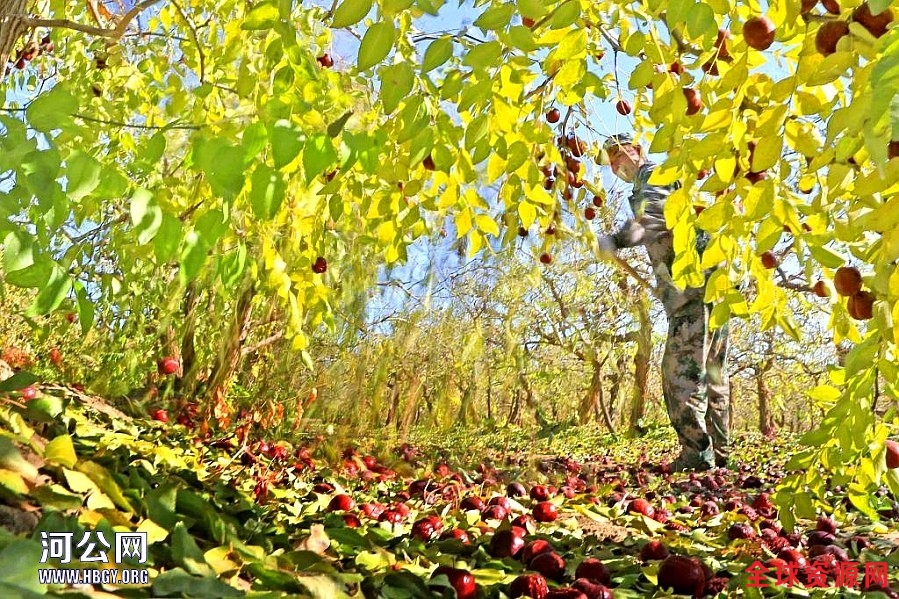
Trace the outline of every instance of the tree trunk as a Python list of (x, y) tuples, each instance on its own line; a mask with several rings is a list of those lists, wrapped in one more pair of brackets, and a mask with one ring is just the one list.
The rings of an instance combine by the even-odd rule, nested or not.
[(200, 298), (195, 281), (191, 281), (187, 286), (182, 307), (184, 319), (184, 330), (182, 335), (180, 352), (181, 356), (181, 366), (183, 374), (177, 385), (180, 392), (186, 397), (191, 397), (196, 389), (200, 366), (196, 359), (195, 336), (196, 320)]
[(638, 320), (640, 325), (637, 340), (636, 352), (634, 356), (634, 384), (631, 394), (629, 422), (629, 432), (634, 433), (640, 428), (639, 424), (645, 414), (646, 396), (648, 385), (648, 376), (652, 350), (652, 323), (650, 317), (650, 303), (648, 297), (642, 294), (636, 302)]
[(767, 384), (766, 379), (767, 374), (771, 367), (772, 363), (771, 359), (767, 359), (763, 364), (758, 367), (756, 378), (756, 387), (758, 400), (759, 418), (759, 429), (762, 434), (771, 434), (775, 429), (770, 405), (771, 399), (771, 391)]
[(28, 28), (21, 22), (21, 17), (28, 17), (27, 0), (0, 0), (0, 78), (5, 78), (9, 65), (10, 58), (14, 57), (14, 53), (18, 41)]
[(594, 358), (591, 361), (592, 370), (591, 383), (584, 401), (583, 400), (579, 412), (579, 422), (584, 425), (589, 419), (591, 412), (595, 413), (598, 419), (600, 411), (604, 422), (610, 432), (614, 433), (615, 429), (613, 421), (604, 397), (603, 387), (602, 383), (603, 379), (602, 373), (605, 360), (600, 361)]
[(223, 398), (239, 366), (242, 355), (241, 348), (247, 334), (251, 318), (252, 301), (255, 294), (255, 284), (249, 283), (238, 298), (228, 329), (222, 341), (222, 348), (215, 363), (203, 396), (205, 401), (207, 412)]
[(509, 412), (509, 415), (507, 419), (507, 424), (520, 425), (521, 419), (521, 398), (522, 390), (516, 386), (512, 394), (512, 399)]

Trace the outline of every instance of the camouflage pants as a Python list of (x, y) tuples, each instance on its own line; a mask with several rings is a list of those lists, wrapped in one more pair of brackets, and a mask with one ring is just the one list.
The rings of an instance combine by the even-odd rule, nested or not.
[(713, 331), (709, 329), (709, 315), (711, 306), (703, 302), (704, 288), (677, 289), (669, 280), (659, 280), (662, 299), (668, 318), (669, 328), (662, 364), (662, 381), (664, 398), (671, 423), (677, 433), (686, 463), (713, 465), (715, 461), (725, 462), (729, 453), (730, 401), (730, 389), (726, 366), (729, 337), (727, 324)]

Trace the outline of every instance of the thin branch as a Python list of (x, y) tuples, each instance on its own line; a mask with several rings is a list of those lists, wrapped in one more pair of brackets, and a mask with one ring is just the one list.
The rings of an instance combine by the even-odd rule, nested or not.
[(284, 331), (279, 331), (251, 346), (246, 347), (241, 350), (242, 355), (246, 356), (281, 339), (284, 335)]
[[(65, 28), (116, 41), (122, 38), (130, 22), (143, 11), (161, 0), (145, 0), (136, 5), (123, 16), (115, 28), (103, 28), (76, 22), (68, 19), (46, 19), (30, 17), (19, 17), (20, 21), (27, 26), (33, 28), (41, 27), (54, 28)], [(15, 19), (15, 15), (10, 15)]]
[(96, 36), (103, 37), (111, 37), (115, 30), (88, 25), (65, 19), (44, 19), (29, 17), (21, 17), (21, 22), (30, 27), (64, 28), (85, 33)]
[(191, 124), (176, 124), (172, 123), (164, 125), (143, 125), (126, 123), (122, 122), (103, 120), (76, 113), (71, 116), (85, 121), (128, 128), (153, 130), (174, 129), (184, 129), (197, 130), (203, 128), (203, 125)]
[(205, 55), (199, 40), (197, 32), (195, 28), (182, 8), (179, 3), (173, 0), (172, 4), (176, 9), (184, 21), (191, 33), (195, 46), (196, 44), (199, 60), (199, 79), (201, 83), (205, 83)]
[(781, 278), (781, 279), (775, 283), (780, 287), (797, 291), (808, 292), (813, 292), (813, 290), (808, 284), (800, 284), (789, 281), (786, 272), (779, 266), (775, 269)]
[(144, 31), (137, 31), (135, 32), (127, 34), (122, 37), (163, 37), (167, 39), (182, 42), (187, 42), (192, 41), (188, 38), (181, 36), (172, 35), (168, 33)]

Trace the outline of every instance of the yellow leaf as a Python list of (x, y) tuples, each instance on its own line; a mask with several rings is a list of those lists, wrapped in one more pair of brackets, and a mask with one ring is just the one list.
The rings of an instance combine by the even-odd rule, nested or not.
[(495, 220), (488, 215), (480, 214), (475, 217), (475, 222), (479, 230), (485, 233), (497, 236), (499, 235), (499, 228)]
[(701, 261), (701, 268), (705, 269), (712, 268), (723, 262), (727, 261), (732, 251), (733, 242), (730, 238), (717, 236), (712, 240), (703, 253)]
[(68, 486), (73, 492), (82, 493), (97, 490), (97, 486), (95, 484), (89, 477), (82, 473), (64, 468), (63, 473), (65, 479)]
[(44, 450), (44, 458), (48, 461), (56, 463), (70, 468), (75, 466), (77, 459), (72, 440), (69, 435), (60, 435), (48, 443)]
[(578, 27), (569, 31), (559, 43), (555, 51), (559, 58), (568, 59), (578, 56), (584, 55), (586, 52), (587, 40), (586, 29)]
[(137, 532), (147, 532), (147, 540), (148, 544), (151, 544), (162, 541), (168, 537), (169, 531), (149, 519), (144, 519), (137, 528)]
[(375, 235), (381, 244), (386, 245), (393, 242), (396, 236), (396, 230), (393, 221), (383, 221), (375, 230)]
[(769, 214), (772, 210), (774, 198), (773, 187), (770, 180), (765, 180), (752, 186), (744, 200), (745, 215), (749, 219), (753, 219), (760, 220)]
[(894, 228), (884, 233), (882, 240), (882, 251), (880, 257), (881, 261), (889, 263), (899, 258), (899, 229)]
[(458, 187), (453, 184), (448, 184), (443, 192), (439, 197), (438, 208), (445, 209), (455, 205), (458, 200)]
[(788, 145), (804, 156), (814, 156), (819, 152), (821, 143), (820, 137), (812, 126), (807, 123), (794, 120), (788, 120), (785, 125), (785, 134)]
[(505, 170), (506, 160), (494, 152), (489, 156), (487, 167), (487, 179), (484, 183), (491, 183), (495, 181), (505, 174)]
[(457, 233), (457, 238), (460, 238), (466, 235), (472, 228), (472, 218), (470, 209), (466, 207), (458, 213), (455, 218), (455, 222)]
[(469, 245), (467, 255), (470, 258), (474, 257), (478, 252), (482, 249), (484, 240), (483, 236), (476, 230), (471, 230), (469, 237)]
[(679, 166), (669, 166), (665, 167), (661, 165), (654, 169), (650, 177), (648, 182), (653, 185), (668, 185), (680, 180), (681, 180), (681, 175)]
[(536, 218), (537, 214), (536, 207), (532, 204), (526, 201), (522, 201), (518, 207), (518, 213), (523, 227), (528, 228), (532, 225)]
[(99, 490), (89, 494), (86, 503), (87, 508), (91, 510), (98, 510), (106, 508), (109, 509), (114, 509), (115, 505), (109, 497), (100, 491)]
[(776, 106), (766, 110), (761, 114), (754, 134), (760, 137), (779, 136), (787, 115), (787, 106)]
[(535, 203), (546, 205), (551, 205), (555, 203), (555, 199), (545, 190), (542, 185), (534, 186), (524, 186), (525, 197)]
[(228, 558), (232, 552), (231, 547), (225, 546), (221, 546), (209, 550), (204, 553), (204, 559), (215, 572), (219, 576), (225, 573), (239, 570), (240, 564)]
[(782, 152), (782, 138), (779, 136), (768, 136), (759, 140), (753, 153), (751, 169), (754, 173), (764, 171), (773, 167), (779, 162)]
[(298, 351), (306, 349), (308, 346), (308, 340), (306, 336), (301, 332), (297, 331), (293, 337), (291, 346), (294, 351)]
[(15, 494), (23, 495), (28, 493), (29, 490), (27, 485), (21, 475), (10, 470), (0, 469), (0, 487), (3, 487)]
[[(582, 96), (582, 92), (578, 91), (578, 84), (584, 77), (586, 73), (586, 59), (573, 59), (564, 63), (562, 67), (556, 75), (554, 82), (561, 90), (565, 90), (564, 104), (575, 104)], [(571, 98), (573, 94), (577, 99), (572, 103)]]
[(709, 112), (705, 117), (700, 130), (706, 132), (723, 128), (729, 126), (733, 121), (733, 111), (726, 107)]
[(715, 171), (719, 178), (725, 183), (729, 183), (733, 180), (733, 176), (736, 166), (736, 157), (732, 155), (729, 155), (715, 159), (715, 167)]

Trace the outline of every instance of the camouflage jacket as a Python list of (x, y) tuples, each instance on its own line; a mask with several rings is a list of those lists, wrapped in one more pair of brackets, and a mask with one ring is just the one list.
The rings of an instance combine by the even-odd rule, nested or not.
[[(664, 213), (665, 203), (670, 193), (680, 187), (679, 183), (663, 186), (647, 183), (656, 165), (647, 161), (638, 170), (633, 181), (633, 190), (629, 198), (629, 203), (634, 216), (625, 223), (612, 237), (617, 248), (625, 248), (645, 245), (657, 278), (662, 265), (669, 272), (674, 259), (673, 238), (671, 231), (667, 229)], [(701, 254), (708, 242), (708, 234), (702, 231), (697, 231), (697, 249)]]

